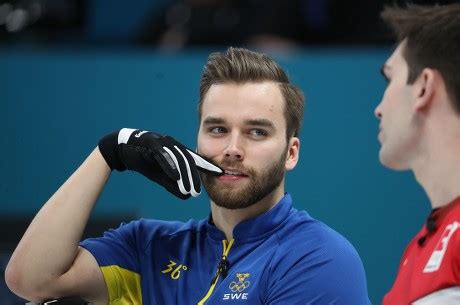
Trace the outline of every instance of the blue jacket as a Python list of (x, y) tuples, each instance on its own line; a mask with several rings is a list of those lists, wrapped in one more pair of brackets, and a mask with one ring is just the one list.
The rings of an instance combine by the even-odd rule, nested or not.
[(147, 305), (194, 304), (270, 304), (369, 305), (365, 274), (361, 260), (352, 245), (342, 236), (324, 224), (312, 218), (306, 212), (293, 209), (291, 196), (287, 193), (282, 200), (268, 212), (238, 224), (233, 231), (234, 240), (227, 241), (223, 233), (214, 226), (211, 219), (191, 220), (185, 223), (142, 219), (121, 225), (118, 229), (106, 232), (103, 237), (85, 240), (80, 244), (93, 254), (101, 268), (108, 288), (110, 304), (143, 304)]

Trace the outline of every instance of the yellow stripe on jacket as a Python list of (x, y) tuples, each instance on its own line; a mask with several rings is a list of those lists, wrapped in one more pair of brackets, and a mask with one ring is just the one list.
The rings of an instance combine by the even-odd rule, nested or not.
[(141, 305), (142, 303), (142, 299), (140, 279), (140, 275), (137, 273), (120, 267), (115, 265), (106, 266), (100, 268), (102, 272), (108, 289), (109, 299), (109, 305), (120, 305), (124, 304)]

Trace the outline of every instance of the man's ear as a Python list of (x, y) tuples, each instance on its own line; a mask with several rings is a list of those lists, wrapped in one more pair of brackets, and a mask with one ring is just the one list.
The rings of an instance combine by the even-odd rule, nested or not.
[(431, 104), (436, 87), (435, 84), (437, 75), (436, 71), (430, 68), (424, 68), (417, 79), (414, 84), (414, 93), (415, 97), (414, 110), (418, 112), (428, 108)]
[(288, 144), (285, 167), (286, 171), (292, 170), (296, 165), (298, 161), (299, 158), (300, 142), (299, 138), (295, 137), (291, 137)]

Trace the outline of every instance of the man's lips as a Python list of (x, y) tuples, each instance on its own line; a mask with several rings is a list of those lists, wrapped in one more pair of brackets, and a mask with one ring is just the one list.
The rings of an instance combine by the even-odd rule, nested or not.
[(236, 176), (249, 176), (243, 172), (243, 171), (235, 169), (225, 169), (224, 167), (224, 171), (223, 175)]
[(377, 139), (381, 142), (382, 142), (383, 136), (383, 130), (380, 126), (379, 129), (379, 131), (377, 137)]
[(377, 137), (378, 140), (381, 141), (382, 134), (383, 130), (382, 125), (379, 125)]
[(221, 176), (218, 177), (219, 180), (224, 181), (237, 181), (248, 177), (248, 175), (244, 172), (240, 170), (232, 168), (224, 168), (223, 166), (224, 172)]

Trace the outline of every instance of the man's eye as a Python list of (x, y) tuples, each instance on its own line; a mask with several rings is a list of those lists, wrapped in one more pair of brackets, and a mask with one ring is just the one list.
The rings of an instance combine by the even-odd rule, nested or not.
[(225, 133), (226, 129), (225, 131), (225, 128), (221, 127), (211, 127), (210, 129), (209, 127), (209, 132), (213, 134), (218, 134)]
[(260, 129), (253, 129), (248, 133), (253, 136), (258, 138), (265, 137), (269, 134), (268, 133), (266, 130)]

